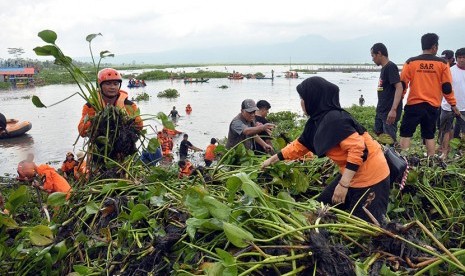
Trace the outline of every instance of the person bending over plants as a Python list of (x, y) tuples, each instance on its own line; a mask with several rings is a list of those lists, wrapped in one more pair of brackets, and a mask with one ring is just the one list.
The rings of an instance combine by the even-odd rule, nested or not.
[[(353, 214), (369, 222), (381, 222), (384, 218), (387, 209), (390, 186), (389, 177), (389, 168), (381, 147), (351, 115), (340, 106), (338, 86), (320, 77), (310, 77), (297, 86), (297, 91), (301, 99), (301, 108), (309, 118), (300, 137), (284, 148), (278, 153), (265, 160), (261, 165), (262, 170), (280, 160), (292, 160), (297, 159), (310, 152), (320, 157), (328, 156), (339, 168), (339, 173), (335, 178), (316, 199), (326, 204), (335, 204), (341, 209), (350, 211), (354, 210)], [(378, 221), (372, 220), (371, 215)]]

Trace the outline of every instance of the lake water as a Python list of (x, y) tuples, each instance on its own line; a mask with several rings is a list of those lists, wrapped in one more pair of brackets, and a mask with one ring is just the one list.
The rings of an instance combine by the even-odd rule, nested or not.
[[(122, 89), (128, 92), (130, 98), (145, 92), (151, 96), (149, 101), (142, 101), (137, 103), (145, 119), (160, 112), (168, 113), (175, 105), (182, 116), (179, 120), (177, 129), (189, 134), (189, 140), (198, 148), (206, 148), (212, 137), (223, 138), (227, 136), (229, 123), (240, 111), (242, 99), (251, 98), (257, 101), (263, 99), (271, 103), (271, 112), (290, 111), (302, 114), (299, 97), (294, 87), (312, 74), (301, 74), (299, 79), (284, 79), (284, 72), (288, 70), (288, 66), (244, 66), (218, 66), (166, 69), (175, 72), (191, 72), (199, 70), (230, 71), (234, 70), (244, 74), (260, 72), (271, 78), (271, 69), (275, 72), (275, 81), (250, 79), (237, 80), (219, 79), (210, 79), (208, 83), (198, 83), (184, 84), (182, 80), (146, 81), (147, 87), (130, 89), (126, 88), (128, 80), (124, 79)], [(29, 96), (36, 95), (48, 106), (78, 91), (78, 86), (71, 85), (53, 85), (20, 90), (0, 91), (0, 112), (9, 118), (32, 122), (32, 129), (24, 136), (12, 139), (0, 139), (0, 175), (7, 173), (15, 173), (18, 162), (24, 159), (27, 152), (34, 152), (36, 163), (52, 162), (53, 166), (60, 167), (67, 151), (76, 151), (82, 147), (83, 139), (78, 137), (77, 126), (80, 119), (84, 100), (77, 96), (50, 108), (35, 108)], [(350, 73), (332, 72), (324, 72), (316, 74), (340, 86), (341, 106), (348, 107), (357, 103), (361, 93), (366, 100), (365, 105), (375, 105), (377, 101), (376, 89), (379, 73), (375, 72)], [(178, 90), (181, 96), (175, 99), (156, 98), (157, 93), (170, 87)], [(160, 125), (156, 120), (149, 119), (144, 122), (160, 129)], [(191, 105), (193, 110), (190, 115), (186, 115), (184, 109), (187, 104)], [(138, 71), (123, 71), (121, 73), (142, 72)], [(175, 150), (179, 145), (179, 141), (175, 141)], [(227, 84), (227, 89), (217, 88)]]

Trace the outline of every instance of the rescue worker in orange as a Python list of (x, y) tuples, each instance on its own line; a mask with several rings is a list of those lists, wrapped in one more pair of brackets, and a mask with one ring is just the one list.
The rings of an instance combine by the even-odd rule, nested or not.
[(56, 192), (61, 192), (67, 194), (66, 199), (69, 199), (72, 189), (68, 182), (59, 174), (55, 170), (55, 169), (46, 164), (41, 164), (36, 169), (37, 174), (43, 179), (43, 187), (36, 181), (33, 182), (33, 186), (45, 191), (50, 194)]
[(456, 101), (451, 84), (452, 80), (450, 69), (446, 60), (436, 56), (438, 49), (438, 35), (433, 33), (426, 33), (421, 39), (423, 54), (408, 59), (404, 65), (400, 77), (404, 89), (403, 94), (404, 96), (409, 88), (409, 94), (407, 98), (407, 102), (405, 106), (400, 128), (400, 146), (405, 150), (410, 147), (411, 139), (419, 123), (421, 127), (421, 137), (424, 139), (427, 151), (427, 156), (433, 156), (435, 153), (436, 143), (434, 139), (436, 128), (436, 124), (440, 106), (443, 97), (450, 105), (452, 110), (457, 116), (461, 115), (456, 106)]
[[(122, 82), (122, 76), (117, 70), (110, 68), (105, 68), (98, 72), (99, 97), (103, 106), (112, 105), (125, 110), (129, 116), (135, 118), (135, 123), (138, 130), (142, 130), (143, 126), (143, 122), (138, 114), (138, 109), (137, 105), (128, 99), (128, 93), (122, 90), (120, 90)], [(79, 134), (83, 137), (89, 136), (88, 132), (91, 126), (91, 121), (90, 119), (96, 115), (96, 111), (90, 103), (86, 103), (83, 107), (82, 113), (82, 117), (78, 126)]]
[(89, 169), (87, 165), (87, 163), (85, 159), (85, 152), (81, 151), (80, 150), (77, 154), (78, 161), (77, 159), (78, 164), (74, 167), (74, 177), (76, 181), (80, 179), (80, 178), (84, 178), (89, 179), (90, 175), (89, 174)]
[(68, 179), (68, 177), (73, 177), (74, 175), (74, 169), (77, 165), (78, 167), (78, 161), (74, 159), (74, 155), (72, 152), (68, 152), (66, 155), (66, 159), (65, 160), (62, 164), (61, 170), (63, 173), (63, 177), (66, 179)]
[(185, 177), (188, 177), (193, 173), (194, 169), (193, 165), (187, 160), (180, 160), (178, 163), (179, 169), (179, 173), (178, 178), (181, 179)]
[(338, 208), (349, 211), (354, 210), (353, 214), (371, 223), (370, 216), (361, 208), (366, 204), (368, 210), (378, 222), (382, 221), (386, 213), (388, 202), (390, 186), (390, 174), (388, 165), (381, 147), (368, 133), (348, 112), (341, 108), (339, 100), (339, 87), (321, 77), (310, 77), (297, 86), (297, 90), (300, 96), (302, 109), (309, 118), (300, 137), (261, 164), (261, 168), (263, 169), (281, 160), (294, 160), (310, 152), (320, 157), (329, 157), (339, 168), (339, 172), (335, 179), (328, 185), (316, 199), (327, 204), (338, 204)]
[(206, 167), (209, 167), (212, 163), (215, 158), (215, 152), (214, 152), (216, 148), (217, 139), (213, 138), (211, 138), (211, 140), (210, 144), (206, 148), (204, 160)]
[(186, 114), (189, 114), (187, 115), (191, 114), (192, 110), (192, 108), (190, 104), (187, 104), (186, 109), (185, 107)]
[(163, 156), (168, 157), (166, 156), (171, 156), (171, 152), (174, 146), (174, 144), (171, 137), (163, 132), (161, 131), (160, 130), (157, 134), (157, 139), (158, 139), (162, 149), (162, 152)]
[(180, 134), (182, 134), (182, 132), (175, 129), (169, 129), (165, 127), (163, 127), (162, 131), (163, 133), (171, 138), (172, 138)]

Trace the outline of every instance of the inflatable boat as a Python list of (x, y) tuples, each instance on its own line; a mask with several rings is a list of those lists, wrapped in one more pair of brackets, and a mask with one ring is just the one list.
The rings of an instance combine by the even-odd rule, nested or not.
[(20, 122), (18, 121), (14, 123), (8, 122), (6, 128), (6, 132), (1, 132), (0, 135), (0, 139), (4, 139), (16, 137), (20, 136), (24, 134), (32, 128), (32, 124), (28, 121), (24, 121)]

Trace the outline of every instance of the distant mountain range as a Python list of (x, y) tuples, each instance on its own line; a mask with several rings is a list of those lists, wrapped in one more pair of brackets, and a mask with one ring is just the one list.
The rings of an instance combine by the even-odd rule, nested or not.
[[(370, 48), (375, 42), (383, 42), (388, 48), (390, 60), (400, 64), (410, 57), (421, 53), (420, 37), (424, 32), (414, 31), (410, 32), (405, 29), (405, 33), (391, 32), (385, 32), (348, 40), (331, 41), (321, 36), (311, 35), (301, 37), (291, 42), (262, 45), (249, 45), (225, 47), (214, 47), (198, 49), (178, 49), (169, 51), (153, 53), (139, 53), (119, 55), (105, 60), (106, 62), (116, 64), (193, 64), (250, 63), (311, 63), (371, 63)], [(440, 51), (449, 47), (454, 50), (465, 45), (452, 47), (455, 38), (461, 25), (457, 25), (454, 29), (448, 29), (442, 33), (437, 32), (440, 36)], [(438, 30), (429, 30), (433, 32)]]

